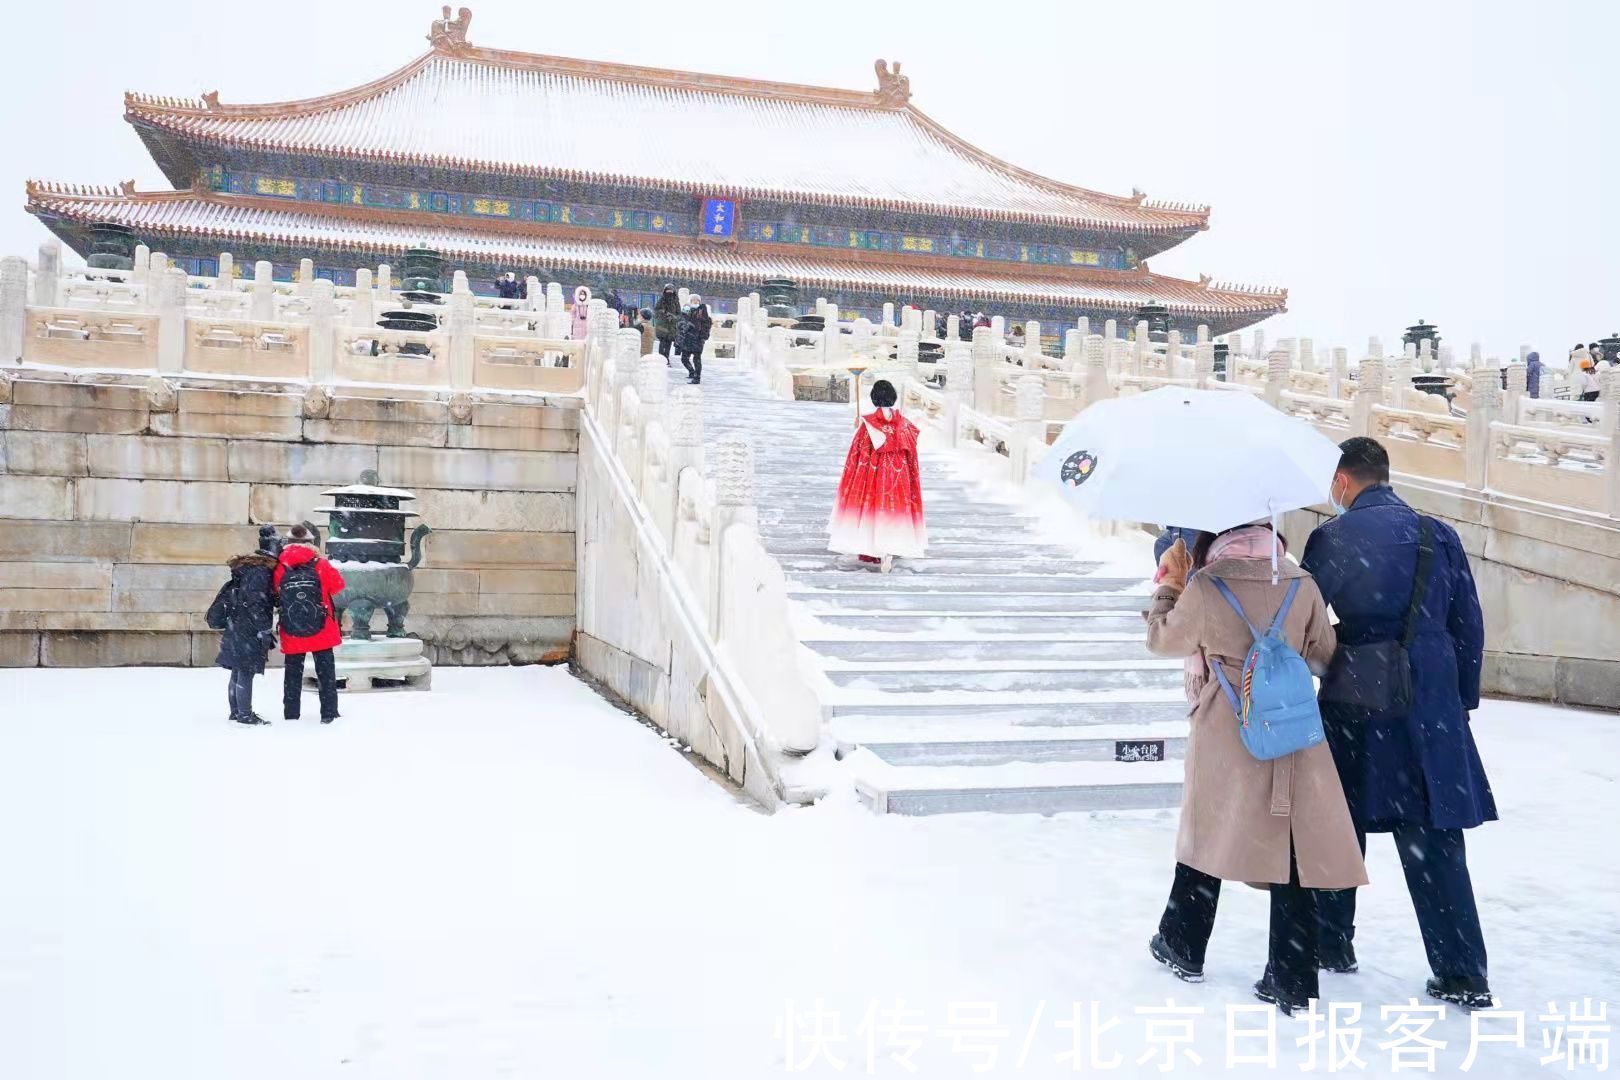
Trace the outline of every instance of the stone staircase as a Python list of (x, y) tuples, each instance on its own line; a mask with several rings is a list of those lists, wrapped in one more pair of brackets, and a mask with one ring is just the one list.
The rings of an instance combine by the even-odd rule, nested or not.
[(929, 558), (899, 562), (889, 576), (826, 549), (827, 521), (853, 425), (852, 405), (776, 400), (756, 377), (723, 360), (705, 367), (705, 438), (742, 433), (754, 442), (759, 533), (788, 576), (801, 639), (826, 677), (820, 692), (825, 716), (862, 799), (878, 811), (913, 814), (971, 811), (1042, 812), (1158, 808), (1179, 806), (1186, 727), (1180, 663), (1150, 657), (1143, 645), (1144, 582), (1096, 576), (1094, 566), (1040, 540), (1031, 519), (1012, 506), (996, 502), (956, 470), (956, 451), (925, 449), (921, 456)]

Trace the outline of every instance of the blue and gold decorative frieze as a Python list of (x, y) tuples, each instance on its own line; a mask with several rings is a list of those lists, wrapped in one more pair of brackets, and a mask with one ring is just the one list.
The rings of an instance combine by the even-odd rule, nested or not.
[(389, 210), (402, 210), (466, 218), (507, 220), (681, 236), (705, 235), (765, 243), (950, 257), (995, 262), (1112, 269), (1130, 268), (1130, 254), (1117, 248), (1091, 249), (1019, 239), (990, 239), (896, 229), (888, 216), (876, 223), (891, 228), (872, 228), (852, 217), (856, 225), (803, 223), (768, 219), (790, 207), (766, 208), (764, 216), (748, 216), (734, 200), (709, 198), (694, 213), (611, 205), (603, 201), (626, 195), (623, 190), (585, 185), (561, 198), (528, 198), (512, 195), (486, 195), (403, 187), (378, 183), (304, 178), (230, 169), (215, 165), (203, 171), (202, 180), (211, 190), (308, 203), (342, 204)]

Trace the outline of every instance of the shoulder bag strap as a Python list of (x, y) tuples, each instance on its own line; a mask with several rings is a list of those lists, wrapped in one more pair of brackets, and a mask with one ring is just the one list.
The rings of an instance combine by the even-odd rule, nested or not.
[(1257, 640), (1262, 636), (1260, 631), (1249, 621), (1245, 612), (1240, 603), (1228, 586), (1222, 579), (1211, 576), (1210, 580), (1248, 628), (1253, 639)]
[(1427, 592), (1429, 573), (1434, 557), (1431, 520), (1420, 514), (1419, 549), (1412, 596), (1406, 616), (1401, 642), (1403, 648), (1409, 649), (1415, 638), (1419, 613)]

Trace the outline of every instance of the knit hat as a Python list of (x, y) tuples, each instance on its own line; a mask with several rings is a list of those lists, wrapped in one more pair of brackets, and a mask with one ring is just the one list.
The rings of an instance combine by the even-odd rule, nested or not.
[(263, 554), (274, 556), (279, 555), (282, 545), (274, 525), (262, 525), (259, 530), (259, 538), (258, 551)]
[(292, 527), (288, 537), (289, 542), (312, 545), (316, 542), (313, 533), (305, 524), (299, 524)]

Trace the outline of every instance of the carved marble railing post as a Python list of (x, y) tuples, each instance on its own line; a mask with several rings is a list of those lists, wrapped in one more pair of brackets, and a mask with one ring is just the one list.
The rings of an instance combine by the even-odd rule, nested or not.
[(55, 307), (59, 305), (61, 266), (61, 246), (59, 241), (53, 238), (39, 243), (34, 279), (34, 305), (42, 307)]
[(214, 288), (227, 294), (235, 294), (235, 274), (234, 257), (231, 252), (226, 251), (219, 254), (217, 260), (217, 270)]
[(1116, 319), (1110, 318), (1105, 321), (1103, 335), (1106, 340), (1112, 343), (1118, 338), (1118, 325)]
[(268, 260), (258, 260), (254, 266), (254, 277), (250, 308), (251, 321), (264, 322), (274, 321), (276, 316), (274, 298), (273, 266)]
[(1275, 408), (1281, 408), (1283, 391), (1288, 390), (1292, 356), (1287, 349), (1279, 347), (1271, 350), (1267, 357), (1266, 377), (1263, 392), (1265, 402)]
[[(1522, 363), (1512, 363), (1505, 370), (1505, 386), (1503, 406), (1503, 416), (1506, 422), (1515, 425), (1523, 422), (1520, 415), (1521, 403), (1528, 398), (1528, 367)], [(1427, 344), (1429, 339), (1425, 338), (1423, 343)]]
[(1076, 328), (1081, 335), (1082, 340), (1090, 336), (1091, 331), (1088, 317), (1082, 315), (1077, 318)]
[(307, 297), (311, 294), (316, 277), (313, 258), (301, 258), (293, 295), (301, 297)]
[(716, 442), (710, 473), (715, 482), (716, 500), (711, 534), (708, 608), (710, 633), (718, 641), (723, 631), (721, 620), (725, 582), (726, 533), (734, 525), (744, 525), (752, 536), (757, 536), (757, 519), (754, 490), (754, 449), (752, 443), (740, 435), (727, 435)]
[(1083, 337), (1078, 329), (1071, 328), (1064, 331), (1064, 342), (1063, 367), (1072, 374), (1080, 372), (1083, 361)]
[(1024, 366), (1028, 369), (1039, 367), (1038, 360), (1042, 357), (1041, 324), (1036, 320), (1028, 320), (1024, 325), (1024, 349), (1025, 355)]
[(1194, 346), (1210, 343), (1210, 333), (1208, 324), (1200, 323), (1196, 328)]
[(993, 327), (975, 327), (972, 334), (971, 355), (973, 368), (972, 389), (964, 399), (962, 404), (987, 412), (991, 411), (999, 389), (1002, 364), (999, 351), (1000, 338), (996, 335)]
[(1006, 339), (1006, 324), (1005, 317), (1001, 315), (993, 315), (990, 320), (990, 329), (994, 338), (998, 346), (1004, 343)]
[(1148, 369), (1149, 359), (1151, 348), (1149, 325), (1147, 321), (1143, 320), (1136, 323), (1136, 329), (1132, 359), (1132, 375), (1139, 377), (1143, 376)]
[(1442, 345), (1438, 352), (1437, 372), (1442, 375), (1449, 375), (1454, 364), (1454, 353), (1450, 346)]
[(1433, 339), (1425, 337), (1419, 343), (1417, 358), (1417, 370), (1426, 374), (1434, 371)]
[(1600, 433), (1608, 439), (1604, 475), (1604, 505), (1609, 516), (1620, 519), (1620, 368), (1611, 368), (1602, 374), (1600, 384), (1600, 399), (1602, 406)]
[(920, 342), (916, 328), (902, 331), (897, 344), (896, 365), (900, 378), (916, 380), (919, 376), (919, 366)]
[(1331, 370), (1329, 380), (1329, 392), (1327, 396), (1334, 401), (1342, 398), (1344, 389), (1348, 384), (1348, 348), (1335, 346), (1331, 350)]
[(1467, 420), (1465, 440), (1465, 486), (1471, 490), (1482, 491), (1488, 487), (1491, 457), (1493, 453), (1491, 424), (1500, 418), (1502, 403), (1499, 368), (1494, 366), (1479, 366), (1473, 370), (1472, 397)]
[(375, 325), (375, 316), (372, 271), (363, 267), (357, 269), (355, 287), (348, 311), (348, 325), (361, 327), (371, 327)]
[(1484, 360), (1483, 347), (1480, 342), (1472, 342), (1470, 345), (1470, 371), (1473, 372), (1483, 366)]
[(545, 288), (545, 302), (544, 337), (553, 340), (559, 340), (568, 337), (568, 317), (562, 285), (557, 282), (548, 282)]
[(682, 470), (689, 467), (702, 471), (704, 466), (704, 435), (703, 400), (701, 392), (696, 387), (685, 386), (674, 389), (670, 405), (672, 450), (670, 467), (672, 480), (677, 479)]
[(628, 422), (625, 412), (627, 405), (627, 390), (632, 388), (637, 377), (637, 360), (634, 353), (615, 341), (611, 348), (612, 362), (610, 366), (611, 382), (604, 387), (605, 396), (611, 399), (611, 413), (606, 415), (611, 427), (604, 425), (606, 436), (612, 443), (614, 451), (623, 459), (625, 448), (624, 443)]
[(1299, 362), (1300, 370), (1314, 373), (1317, 369), (1316, 353), (1313, 338), (1300, 338), (1299, 343)]
[(1015, 395), (1015, 419), (1013, 441), (1009, 454), (1014, 481), (1019, 484), (1027, 483), (1038, 454), (1045, 446), (1045, 380), (1040, 374), (1028, 373), (1018, 377)]
[(374, 296), (375, 310), (379, 311), (388, 310), (393, 303), (393, 282), (392, 269), (389, 263), (384, 262), (377, 265), (374, 286)]
[(25, 343), (28, 297), (28, 266), (24, 258), (17, 256), (6, 256), (0, 263), (0, 364), (21, 361)]
[(851, 358), (873, 359), (872, 344), (878, 329), (866, 317), (858, 317), (852, 323), (849, 343)]
[(1194, 363), (1194, 376), (1196, 386), (1201, 389), (1207, 389), (1214, 381), (1214, 344), (1207, 341), (1202, 341), (1195, 346)]
[(885, 329), (895, 325), (895, 305), (891, 302), (886, 302), (882, 305), (881, 326)]
[[(524, 298), (522, 302), (522, 308), (530, 312), (543, 312), (545, 305), (545, 295), (543, 286), (536, 275), (527, 275), (524, 281)], [(536, 331), (539, 336), (544, 336), (544, 329), (536, 319)]]
[(1085, 346), (1085, 362), (1083, 403), (1082, 409), (1114, 396), (1108, 374), (1105, 340), (1101, 335), (1092, 335), (1087, 338)]
[(1360, 436), (1371, 436), (1373, 432), (1375, 406), (1382, 404), (1385, 390), (1385, 378), (1384, 361), (1380, 356), (1370, 354), (1360, 362), (1356, 390), (1351, 409), (1351, 427), (1353, 434)]
[(1223, 337), (1228, 347), (1229, 365), (1231, 360), (1243, 354), (1243, 341), (1241, 332), (1233, 332)]
[(1410, 396), (1413, 385), (1413, 378), (1416, 373), (1417, 352), (1415, 343), (1405, 343), (1401, 355), (1392, 367), (1390, 375), (1391, 391), (1390, 403), (1394, 408), (1403, 409), (1411, 408)]
[(828, 302), (823, 305), (824, 317), (824, 331), (822, 339), (822, 362), (828, 366), (837, 366), (843, 363), (844, 358), (841, 326), (839, 320), (839, 309), (836, 303)]
[(151, 260), (151, 252), (146, 244), (137, 244), (135, 251), (130, 278), (131, 284), (138, 287), (144, 286), (148, 283)]
[[(330, 382), (335, 372), (335, 345), (336, 315), (335, 286), (330, 280), (320, 279), (311, 284), (309, 319), (309, 378), (315, 385)], [(452, 371), (452, 386), (456, 385)]]
[(672, 549), (676, 533), (679, 482), (682, 471), (690, 467), (701, 473), (704, 468), (702, 394), (694, 387), (687, 386), (674, 389), (665, 410), (665, 425), (668, 436), (668, 457), (665, 482), (647, 505), (667, 549)]
[[(971, 346), (961, 342), (947, 342), (945, 348), (946, 382), (944, 398), (944, 419), (948, 444), (952, 446), (957, 445), (961, 427), (961, 412), (963, 408), (972, 408), (975, 400), (976, 366)], [(981, 330), (975, 330), (976, 337)]]
[(1251, 352), (1252, 360), (1264, 362), (1267, 355), (1265, 343), (1266, 337), (1264, 329), (1255, 329)]
[(959, 314), (951, 314), (947, 316), (946, 325), (946, 337), (948, 341), (960, 341), (960, 325), (961, 319)]
[(1181, 335), (1179, 330), (1173, 329), (1169, 331), (1165, 355), (1167, 378), (1176, 378), (1181, 376), (1180, 366), (1181, 354)]
[(450, 385), (453, 390), (470, 390), (474, 384), (476, 333), (475, 298), (464, 270), (456, 270), (448, 305)]
[(937, 340), (938, 335), (937, 330), (938, 323), (937, 318), (937, 312), (932, 309), (926, 309), (922, 315), (919, 336), (924, 339), (931, 340)]
[(160, 251), (150, 253), (147, 275), (147, 284), (154, 291), (160, 290), (162, 278), (169, 268), (167, 255)]
[(768, 359), (767, 351), (770, 346), (770, 327), (768, 315), (761, 305), (756, 300), (752, 310), (752, 338), (753, 342), (752, 365), (756, 368), (764, 367)]
[(186, 293), (189, 279), (183, 269), (175, 267), (165, 270), (162, 276), (155, 279), (157, 291), (157, 313), (159, 319), (157, 341), (157, 371), (164, 373), (179, 373), (183, 371), (186, 342)]

